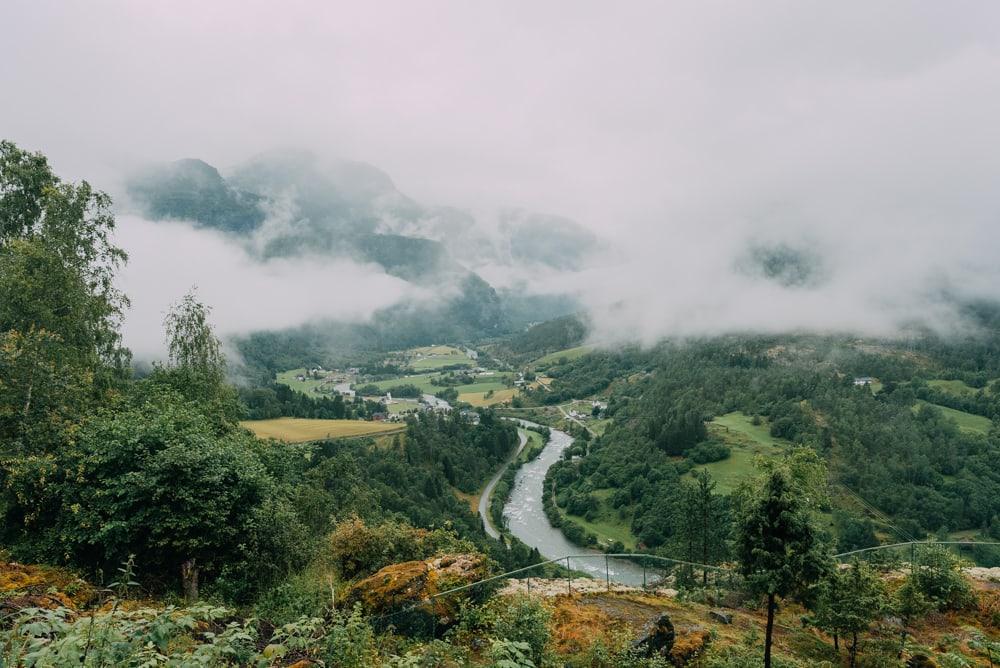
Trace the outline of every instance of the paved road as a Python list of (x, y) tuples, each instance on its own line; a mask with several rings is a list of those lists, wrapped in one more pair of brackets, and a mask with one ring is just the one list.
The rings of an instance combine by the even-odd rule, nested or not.
[(493, 525), (489, 513), (489, 499), (497, 483), (501, 478), (509, 463), (515, 459), (521, 452), (524, 448), (528, 440), (526, 432), (522, 429), (518, 429), (518, 433), (520, 440), (519, 445), (515, 453), (508, 458), (498, 469), (496, 473), (487, 484), (482, 493), (479, 500), (478, 512), (483, 521), (485, 530), (488, 535), (495, 539), (500, 539), (500, 534)]

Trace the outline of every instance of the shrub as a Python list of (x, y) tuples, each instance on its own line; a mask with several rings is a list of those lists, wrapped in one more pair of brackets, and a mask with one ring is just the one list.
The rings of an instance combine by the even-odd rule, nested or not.
[(963, 561), (944, 547), (935, 544), (919, 548), (916, 565), (912, 572), (907, 576), (907, 580), (920, 592), (940, 611), (962, 609), (974, 603), (975, 597), (969, 582), (962, 572)]
[(475, 546), (459, 538), (454, 532), (442, 529), (427, 530), (415, 528), (402, 522), (390, 521), (371, 527), (355, 516), (339, 523), (328, 539), (328, 550), (324, 556), (328, 557), (341, 576), (346, 579), (369, 575), (391, 564), (425, 559), (444, 552), (456, 553), (475, 552)]

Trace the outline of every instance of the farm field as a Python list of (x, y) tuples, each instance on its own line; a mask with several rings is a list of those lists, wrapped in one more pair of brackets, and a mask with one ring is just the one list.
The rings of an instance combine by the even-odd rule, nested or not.
[(356, 420), (334, 420), (295, 418), (288, 417), (265, 420), (242, 421), (241, 425), (249, 429), (259, 438), (272, 438), (292, 443), (297, 443), (336, 438), (354, 437), (402, 431), (406, 426), (398, 423), (387, 423)]
[[(487, 399), (486, 395), (488, 392), (478, 392), (472, 393), (464, 392), (460, 393), (458, 398), (460, 402), (465, 402), (477, 407), (509, 402), (517, 394), (518, 390), (513, 388), (507, 389), (495, 389), (493, 395)], [(503, 388), (503, 384), (498, 387)], [(463, 389), (465, 387), (459, 386)]]
[(459, 349), (451, 346), (429, 346), (407, 350), (405, 354), (411, 367), (415, 370), (439, 369), (443, 367), (456, 365), (473, 366), (473, 361), (468, 358), (466, 354)]
[(717, 492), (725, 494), (731, 493), (745, 477), (754, 472), (753, 461), (757, 455), (768, 456), (779, 455), (789, 443), (770, 435), (766, 421), (759, 425), (752, 424), (750, 416), (740, 412), (735, 412), (716, 417), (708, 426), (709, 434), (725, 442), (731, 449), (731, 454), (727, 459), (695, 467), (689, 475), (702, 468), (707, 469), (717, 484)]
[(387, 406), (389, 414), (397, 414), (420, 407), (418, 400), (411, 400), (407, 399), (399, 400), (394, 399), (392, 403)]
[(414, 385), (420, 388), (423, 393), (432, 394), (444, 388), (432, 384), (430, 380), (440, 375), (436, 373), (426, 373), (407, 376), (403, 376), (387, 380), (372, 383), (380, 389), (383, 393), (391, 387), (402, 385)]
[(585, 345), (553, 352), (546, 355), (535, 360), (532, 365), (536, 366), (541, 365), (548, 365), (556, 363), (564, 357), (568, 360), (577, 359), (591, 352), (593, 347)]
[(931, 404), (928, 402), (919, 401), (914, 407), (915, 410), (919, 404), (925, 404), (931, 405), (941, 410), (944, 415), (956, 422), (961, 430), (972, 433), (987, 434), (990, 430), (992, 426), (992, 421), (986, 417), (957, 410), (936, 404)]
[(316, 389), (326, 380), (314, 380), (308, 378), (302, 382), (295, 377), (304, 374), (306, 370), (303, 367), (282, 372), (276, 374), (276, 382), (308, 395), (313, 396), (317, 394)]

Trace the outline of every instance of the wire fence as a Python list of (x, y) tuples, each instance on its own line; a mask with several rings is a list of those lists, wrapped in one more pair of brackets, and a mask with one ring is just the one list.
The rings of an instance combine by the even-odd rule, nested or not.
[[(666, 585), (696, 587), (714, 593), (717, 601), (726, 593), (737, 589), (742, 582), (737, 569), (733, 564), (712, 565), (655, 555), (631, 553), (581, 554), (558, 557), (435, 593), (395, 611), (368, 617), (369, 622), (377, 628), (404, 626), (411, 632), (423, 632), (436, 635), (438, 620), (457, 612), (459, 595), (465, 595), (471, 600), (483, 600), (512, 581), (528, 595), (545, 587), (551, 589), (553, 582), (565, 581), (566, 593), (600, 591), (591, 583), (603, 581), (603, 588), (609, 591), (662, 589)], [(860, 558), (884, 564), (918, 562), (921, 548), (928, 546), (946, 546), (961, 553), (991, 548), (1000, 559), (1000, 542), (964, 541), (909, 541), (848, 551), (831, 556), (838, 562)], [(593, 566), (581, 568), (581, 563), (596, 562), (603, 567), (603, 578), (596, 574)], [(628, 564), (632, 570), (623, 578), (622, 564)], [(581, 581), (590, 581), (586, 586)]]

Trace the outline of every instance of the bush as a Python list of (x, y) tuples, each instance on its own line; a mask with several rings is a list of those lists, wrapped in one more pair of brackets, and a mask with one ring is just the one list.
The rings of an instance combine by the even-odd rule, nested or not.
[(731, 455), (731, 449), (726, 444), (716, 441), (706, 441), (696, 445), (692, 449), (687, 452), (687, 458), (697, 464), (705, 464), (725, 460)]
[(459, 631), (463, 634), (484, 635), (494, 638), (524, 644), (525, 653), (537, 665), (542, 665), (547, 655), (551, 638), (549, 628), (551, 613), (545, 606), (536, 599), (521, 595), (512, 597), (495, 597), (480, 607), (468, 607), (463, 610)]
[(390, 521), (371, 527), (355, 516), (339, 523), (328, 539), (328, 550), (324, 556), (328, 557), (341, 576), (346, 579), (369, 575), (390, 564), (425, 559), (444, 552), (461, 553), (476, 552), (476, 546), (459, 538), (454, 532), (442, 529), (427, 530), (415, 528), (402, 522)]
[(918, 548), (916, 568), (906, 577), (908, 581), (940, 611), (949, 610), (957, 610), (967, 607), (975, 602), (975, 596), (968, 580), (962, 572), (963, 561), (943, 546), (930, 545)]

